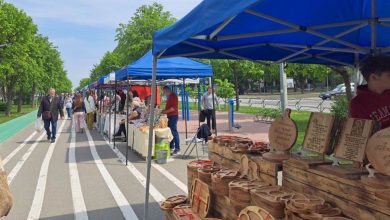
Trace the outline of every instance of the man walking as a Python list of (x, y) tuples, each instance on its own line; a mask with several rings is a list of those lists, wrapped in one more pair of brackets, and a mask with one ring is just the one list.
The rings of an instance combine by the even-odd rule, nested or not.
[(163, 114), (167, 114), (168, 120), (168, 126), (171, 130), (173, 137), (173, 139), (170, 144), (171, 151), (173, 151), (173, 155), (178, 155), (180, 152), (180, 143), (179, 134), (177, 130), (178, 116), (178, 98), (175, 93), (172, 92), (169, 87), (165, 86), (163, 89), (164, 92), (167, 97), (167, 101), (166, 105), (165, 110), (162, 111)]
[[(206, 114), (208, 128), (212, 128), (213, 133), (217, 132), (216, 131), (216, 124), (215, 111), (214, 107), (216, 106), (216, 103), (213, 104), (213, 101), (216, 97), (214, 93), (214, 98), (212, 92), (212, 87), (208, 87), (208, 89), (206, 93), (205, 93), (203, 97), (202, 102), (203, 109)], [(210, 121), (211, 119), (211, 123), (210, 125)]]
[[(42, 98), (40, 106), (38, 112), (37, 116), (38, 118), (42, 116), (42, 118), (44, 122), (44, 127), (46, 131), (47, 135), (47, 140), (51, 139), (51, 143), (54, 143), (56, 139), (56, 133), (58, 117), (58, 112), (60, 112), (61, 118), (62, 120), (64, 117), (64, 113), (59, 98), (55, 96), (55, 90), (51, 87), (48, 92), (48, 95)], [(51, 125), (51, 132), (50, 129), (50, 123)]]

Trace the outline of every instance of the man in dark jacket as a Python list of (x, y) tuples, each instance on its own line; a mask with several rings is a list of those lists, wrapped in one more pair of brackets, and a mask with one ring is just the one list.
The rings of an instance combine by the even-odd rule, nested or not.
[[(47, 139), (50, 140), (51, 138), (51, 143), (54, 143), (56, 138), (56, 134), (58, 115), (58, 111), (60, 114), (62, 120), (64, 117), (64, 113), (59, 98), (55, 96), (55, 91), (52, 87), (49, 91), (47, 96), (43, 97), (39, 108), (37, 116), (38, 118), (42, 116), (42, 118), (44, 122), (44, 127), (46, 131), (47, 135)], [(50, 132), (50, 122), (52, 127)]]

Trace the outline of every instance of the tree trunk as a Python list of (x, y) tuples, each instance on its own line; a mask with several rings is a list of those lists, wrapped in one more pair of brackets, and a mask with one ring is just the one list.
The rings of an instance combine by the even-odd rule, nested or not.
[(275, 85), (275, 80), (272, 80), (271, 90), (270, 88), (270, 91), (272, 95), (273, 93), (273, 89)]
[(261, 95), (262, 94), (261, 87), (261, 80), (259, 80), (259, 94)]
[(32, 109), (34, 107), (35, 99), (36, 87), (36, 83), (33, 83), (32, 89), (31, 100), (30, 98), (31, 102), (30, 105)]
[(18, 103), (17, 112), (20, 113), (21, 113), (22, 109), (23, 99), (23, 93), (21, 90), (18, 96)]
[(346, 94), (348, 102), (350, 102), (352, 99), (352, 92), (351, 88), (350, 77), (346, 68), (340, 67), (331, 67), (333, 70), (342, 76), (346, 89)]
[(235, 91), (236, 107), (236, 111), (239, 111), (240, 104), (239, 103), (239, 82), (237, 74), (236, 65), (236, 61), (233, 61), (233, 64), (231, 66), (234, 79)]
[(300, 79), (299, 81), (299, 85), (301, 92), (301, 94), (304, 94), (304, 90), (305, 80), (304, 79)]

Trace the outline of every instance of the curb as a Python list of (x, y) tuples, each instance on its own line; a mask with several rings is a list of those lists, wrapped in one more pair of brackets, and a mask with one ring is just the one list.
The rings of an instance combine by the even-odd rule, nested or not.
[(34, 111), (29, 113), (2, 124), (0, 124), (0, 144), (7, 140), (35, 121), (37, 112), (37, 110)]

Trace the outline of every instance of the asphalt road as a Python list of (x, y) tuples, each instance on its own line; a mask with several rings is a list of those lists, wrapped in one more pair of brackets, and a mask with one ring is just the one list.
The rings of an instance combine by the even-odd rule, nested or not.
[[(8, 178), (14, 198), (14, 205), (6, 220), (35, 219), (55, 220), (76, 219), (110, 219), (114, 220), (123, 219), (143, 219), (146, 175), (146, 162), (130, 150), (129, 158), (130, 162), (126, 167), (124, 157), (126, 149), (125, 143), (118, 144), (115, 150), (95, 129), (84, 133), (75, 133), (71, 120), (59, 120), (58, 125), (59, 133), (55, 144), (51, 144), (47, 141), (44, 132), (35, 132), (32, 124), (13, 137), (2, 143), (0, 147), (0, 155), (3, 159), (4, 168), (9, 174)], [(152, 182), (150, 198), (149, 219), (154, 220), (163, 219), (163, 214), (159, 208), (159, 203), (170, 196), (187, 193), (186, 163), (195, 158), (184, 160), (178, 158), (164, 165), (152, 164)], [(181, 144), (185, 149), (185, 143)]]

